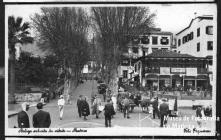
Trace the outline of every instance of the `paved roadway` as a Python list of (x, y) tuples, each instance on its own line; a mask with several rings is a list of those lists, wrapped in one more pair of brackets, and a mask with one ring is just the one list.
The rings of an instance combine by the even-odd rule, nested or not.
[[(96, 120), (95, 115), (92, 115), (88, 116), (88, 120), (83, 120), (83, 118), (79, 118), (76, 105), (77, 98), (81, 95), (86, 96), (89, 104), (91, 105), (91, 95), (97, 93), (97, 85), (96, 81), (86, 81), (86, 82), (80, 85), (76, 88), (72, 94), (72, 104), (70, 105), (66, 105), (64, 109), (64, 113), (63, 120), (59, 120), (59, 115), (57, 103), (57, 100), (53, 100), (45, 106), (44, 105), (44, 110), (50, 112), (52, 122), (51, 125), (52, 128), (59, 128), (57, 127), (65, 128), (80, 127), (84, 128), (105, 127), (104, 124), (104, 117), (103, 112), (101, 113), (99, 118), (97, 119)], [(128, 119), (124, 118), (122, 113), (118, 111), (112, 120), (112, 126), (115, 127), (125, 127), (123, 126), (132, 127), (159, 127), (160, 123), (160, 119), (152, 119), (152, 115), (141, 112), (141, 109), (137, 106), (130, 115), (131, 118)], [(197, 126), (197, 123), (194, 121), (178, 121), (174, 120), (176, 121), (168, 121), (168, 125), (177, 124), (192, 125)], [(187, 115), (187, 116), (191, 117), (191, 115), (195, 115), (195, 111), (194, 111), (190, 109), (180, 109), (180, 115), (183, 116)], [(12, 128), (13, 126), (17, 126), (17, 116), (12, 116), (14, 117), (10, 117), (8, 122), (9, 128)], [(33, 107), (28, 112), (31, 128), (32, 126), (32, 116), (37, 110), (37, 109)], [(212, 125), (213, 124), (204, 122), (204, 125), (211, 127)]]

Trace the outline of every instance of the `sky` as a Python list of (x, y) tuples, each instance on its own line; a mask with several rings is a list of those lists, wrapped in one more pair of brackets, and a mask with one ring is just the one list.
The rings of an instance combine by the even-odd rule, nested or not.
[[(157, 28), (161, 28), (163, 32), (164, 31), (169, 31), (173, 33), (177, 33), (189, 25), (190, 21), (195, 17), (194, 13), (197, 13), (198, 16), (203, 15), (212, 15), (216, 16), (216, 5), (214, 4), (149, 4), (143, 5), (145, 4), (141, 5), (135, 5), (138, 6), (147, 6), (149, 7), (151, 12), (156, 14), (157, 15), (154, 21)], [(40, 7), (45, 6), (43, 5), (6, 5), (6, 17), (9, 15), (13, 15), (16, 17), (18, 16), (23, 17), (24, 22), (25, 21), (31, 21), (30, 18), (34, 13), (39, 13), (40, 11)], [(89, 7), (92, 5), (77, 5), (80, 6)], [(59, 6), (72, 6), (70, 5), (56, 5)], [(54, 7), (54, 5), (46, 5), (49, 6)], [(98, 5), (94, 5), (92, 6), (96, 6)], [(100, 6), (104, 6), (106, 5), (102, 5)], [(115, 6), (117, 5), (113, 5), (111, 6)]]

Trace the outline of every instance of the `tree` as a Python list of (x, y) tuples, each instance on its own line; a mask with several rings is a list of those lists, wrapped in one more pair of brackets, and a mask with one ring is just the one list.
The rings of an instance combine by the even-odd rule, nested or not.
[(42, 87), (49, 87), (53, 84), (55, 84), (57, 79), (58, 73), (57, 74), (58, 69), (57, 60), (56, 62), (56, 57), (52, 55), (47, 56), (44, 58), (37, 57), (33, 57), (31, 53), (26, 52), (22, 52), (18, 60), (16, 60), (15, 70), (16, 76), (16, 81), (20, 82), (19, 83), (37, 86)]
[[(13, 97), (15, 90), (15, 67), (14, 69), (15, 63), (15, 51), (16, 53), (15, 44), (17, 43), (24, 44), (31, 43), (33, 42), (33, 38), (30, 35), (29, 29), (30, 29), (29, 23), (27, 22), (22, 23), (22, 18), (20, 17), (15, 18), (14, 16), (9, 16), (8, 19), (8, 38), (9, 56), (9, 76), (10, 74), (9, 83), (9, 95), (11, 95)], [(14, 102), (14, 98), (9, 98), (9, 102)]]
[(57, 57), (60, 64), (63, 68), (65, 73), (65, 80), (69, 80), (70, 76), (69, 68), (71, 68), (74, 80), (78, 82), (79, 75), (81, 70), (88, 59), (88, 49), (87, 30), (89, 26), (89, 19), (85, 11), (81, 8), (56, 7), (54, 8), (41, 8), (41, 14), (35, 14), (32, 18), (33, 24), (37, 32), (39, 46), (44, 50), (50, 51)]
[(127, 48), (126, 46), (128, 42), (128, 37), (131, 35), (139, 35), (149, 31), (149, 29), (154, 26), (154, 22), (153, 22), (155, 15), (156, 14), (150, 14), (149, 9), (144, 7), (96, 7), (92, 9), (94, 26), (96, 27), (97, 34), (101, 35), (100, 36), (100, 41), (102, 45), (102, 58), (103, 62), (102, 63), (103, 69), (102, 73), (106, 73), (107, 74), (103, 76), (109, 78), (105, 80), (109, 83), (111, 79), (115, 78), (117, 73), (117, 68), (120, 60), (120, 56)]

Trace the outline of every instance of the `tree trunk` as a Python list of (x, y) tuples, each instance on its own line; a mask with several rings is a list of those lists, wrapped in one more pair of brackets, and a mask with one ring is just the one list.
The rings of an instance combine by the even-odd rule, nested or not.
[(15, 99), (14, 95), (15, 91), (15, 52), (14, 52), (10, 54), (9, 63), (10, 78), (9, 81), (9, 90), (8, 99), (8, 103), (15, 103)]

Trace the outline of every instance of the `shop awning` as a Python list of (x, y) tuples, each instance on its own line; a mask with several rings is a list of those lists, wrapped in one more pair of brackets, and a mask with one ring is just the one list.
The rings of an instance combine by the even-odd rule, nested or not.
[(144, 77), (148, 80), (157, 80), (158, 79), (158, 75), (150, 74), (148, 75), (147, 75)]
[(197, 80), (208, 80), (208, 76), (206, 75), (198, 75), (197, 78)]
[(172, 77), (169, 75), (161, 75), (160, 74), (159, 79), (170, 79)]
[(194, 76), (184, 76), (184, 80), (195, 80), (197, 78)]

